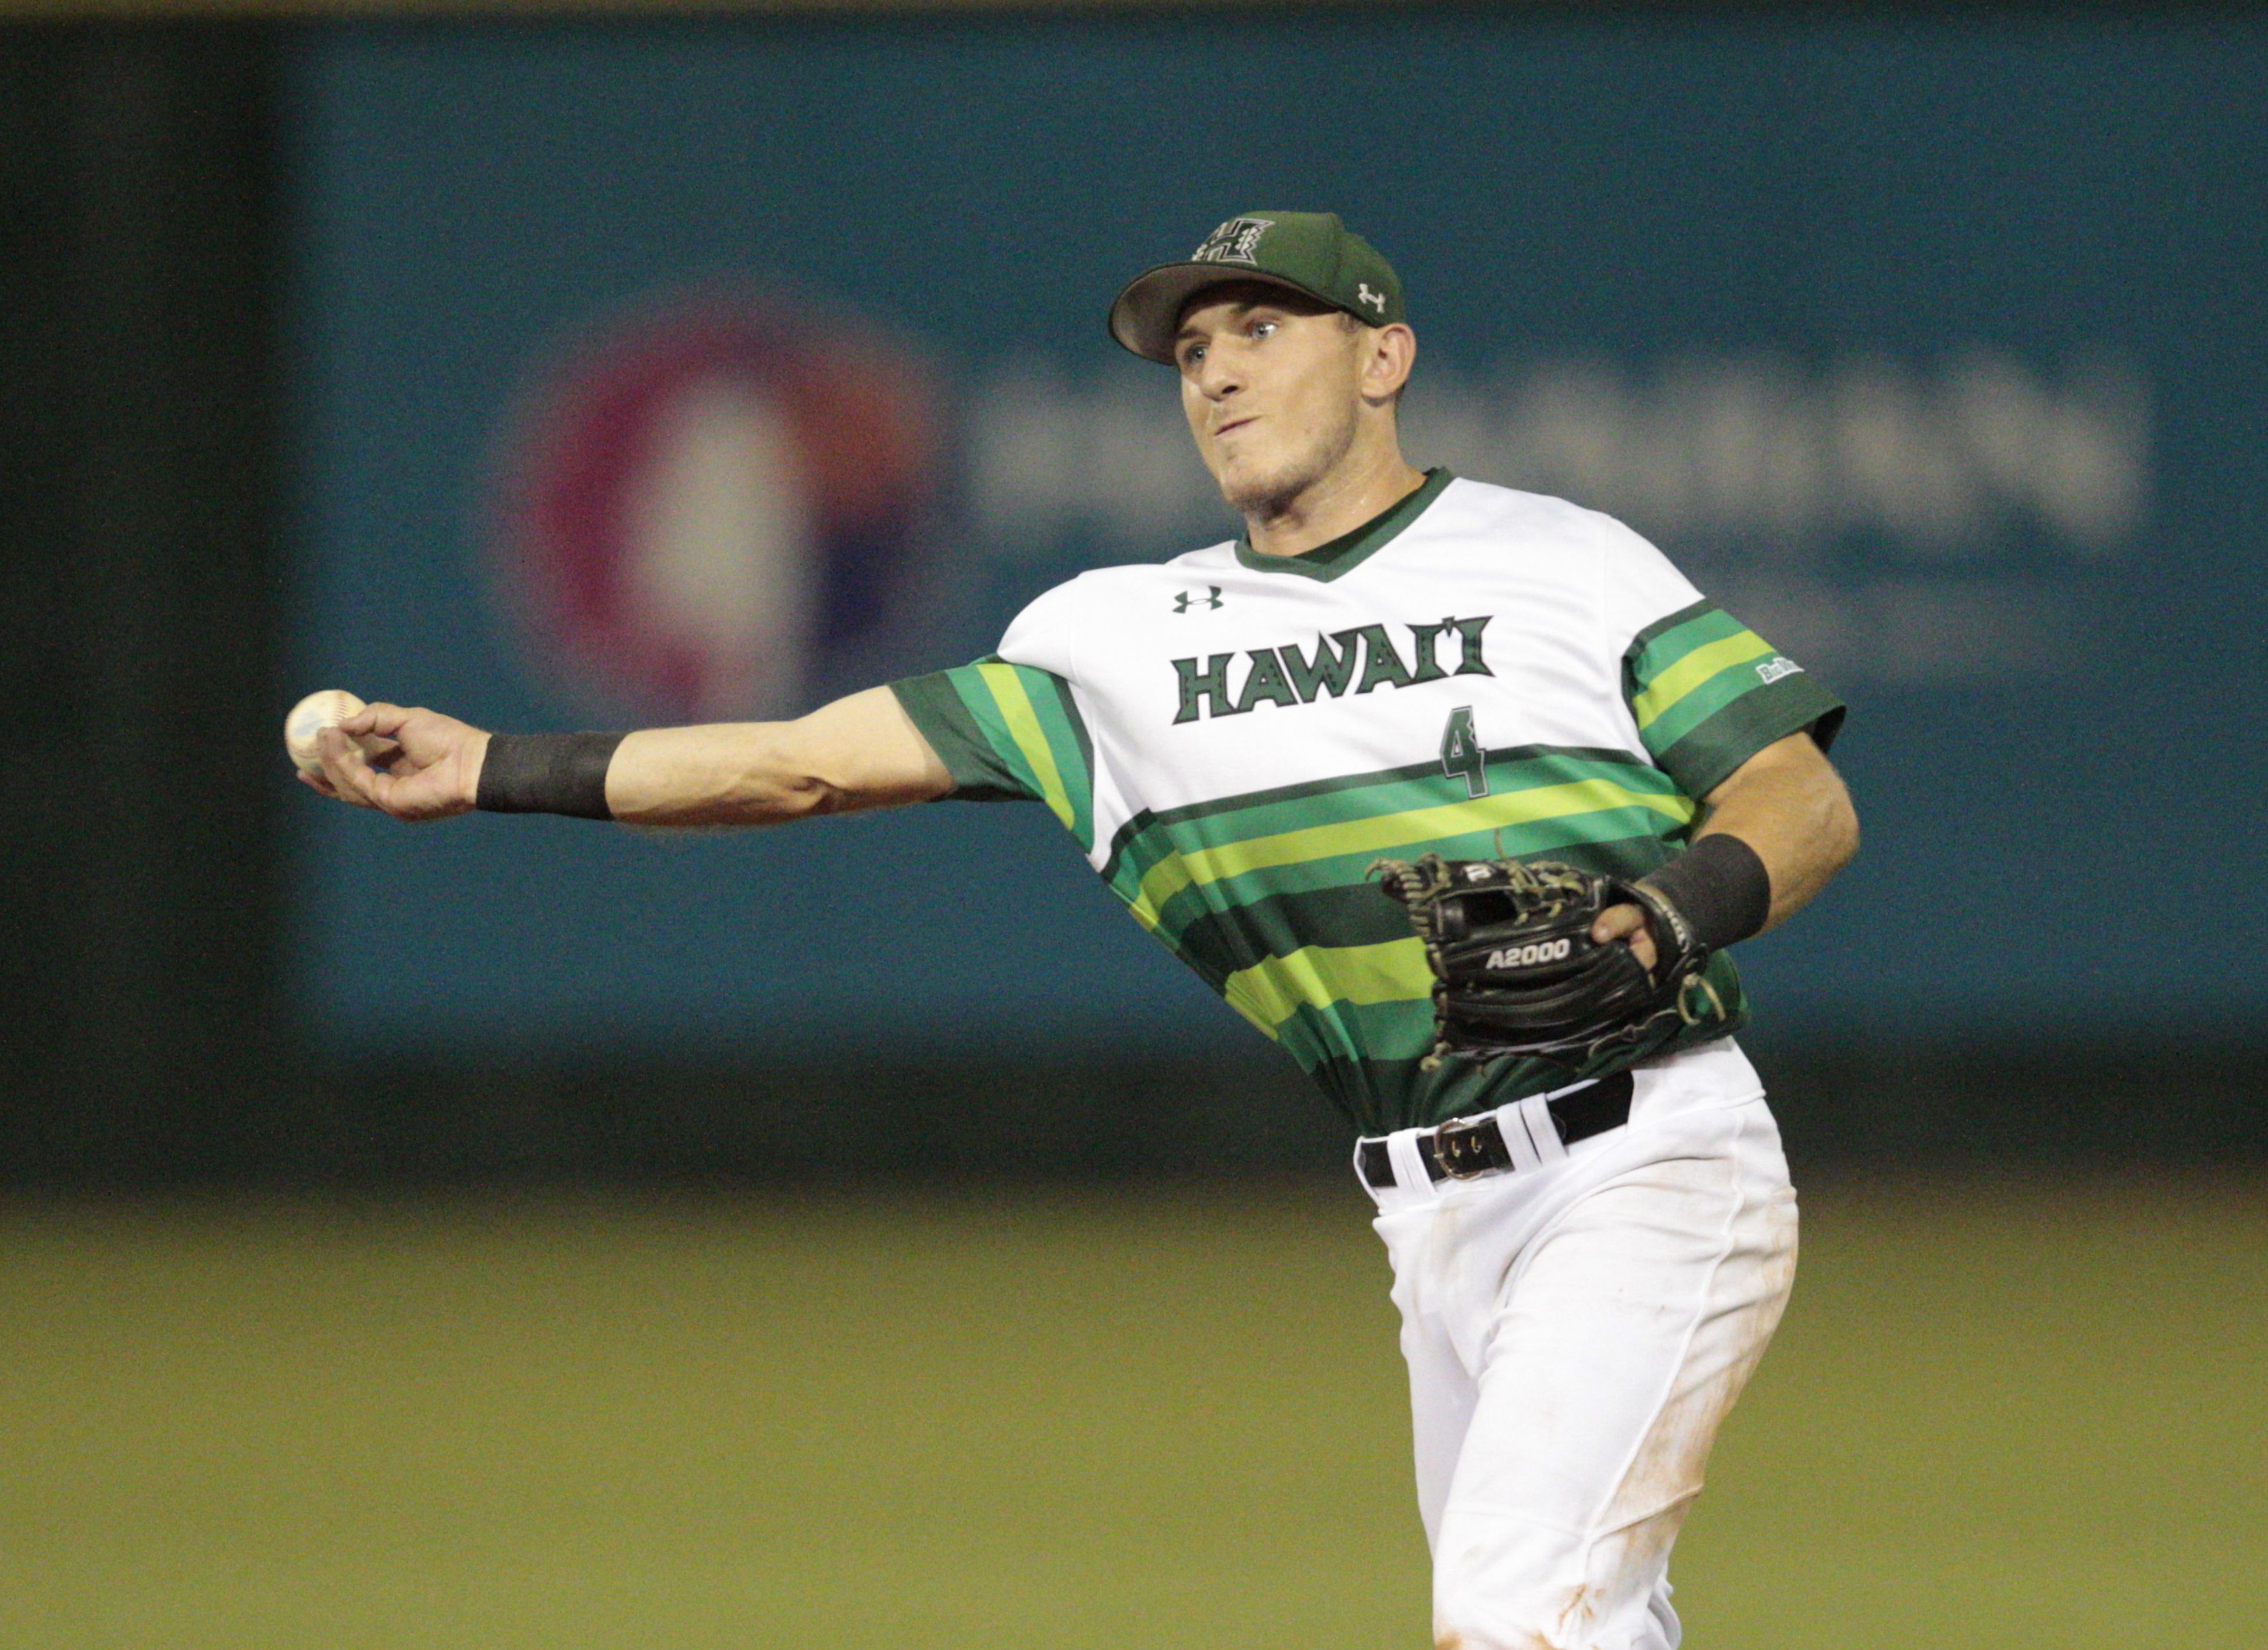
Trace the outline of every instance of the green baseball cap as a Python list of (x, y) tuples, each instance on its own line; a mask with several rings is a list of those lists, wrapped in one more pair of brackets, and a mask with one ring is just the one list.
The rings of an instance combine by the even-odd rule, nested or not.
[(1399, 279), (1383, 256), (1332, 213), (1256, 211), (1231, 218), (1216, 228), (1187, 260), (1152, 267), (1131, 281), (1115, 299), (1108, 319), (1112, 337), (1138, 356), (1171, 365), (1181, 314), (1192, 296), (1207, 287), (1233, 281), (1256, 281), (1285, 286), (1347, 313), (1373, 327), (1406, 320)]

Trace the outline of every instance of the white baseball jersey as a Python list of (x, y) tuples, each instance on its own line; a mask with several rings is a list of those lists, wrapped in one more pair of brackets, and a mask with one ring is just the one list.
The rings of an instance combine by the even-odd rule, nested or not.
[(1721, 1015), (1573, 1068), (1533, 1060), (1420, 1066), (1432, 1042), (1432, 974), (1403, 910), (1366, 873), (1379, 857), (1547, 858), (1635, 878), (1683, 848), (1706, 793), (1764, 745), (1806, 727), (1826, 745), (1843, 706), (1808, 674), (1705, 600), (1647, 541), (1611, 519), (1564, 502), (1435, 472), (1418, 490), (1355, 533), (1299, 556), (1269, 557), (1231, 541), (1154, 564), (1091, 571), (1043, 594), (1015, 618), (993, 658), (893, 686), (968, 799), (1037, 799), (1055, 812), (1138, 920), (1314, 1076), (1362, 1131), (1373, 1134), (1468, 1114), (1732, 1031), (1745, 1017), (1735, 968), (1720, 954), (1709, 966)]

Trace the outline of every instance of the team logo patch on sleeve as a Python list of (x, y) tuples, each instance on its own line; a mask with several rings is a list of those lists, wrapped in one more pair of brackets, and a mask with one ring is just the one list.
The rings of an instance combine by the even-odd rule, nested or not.
[(1771, 659), (1757, 664), (1756, 669), (1762, 682), (1769, 685), (1793, 674), (1802, 674), (1802, 667), (1785, 656), (1776, 655)]
[(1273, 220), (1241, 217), (1222, 223), (1191, 255), (1190, 261), (1202, 262), (1256, 264), (1256, 251), (1262, 237), (1273, 226)]

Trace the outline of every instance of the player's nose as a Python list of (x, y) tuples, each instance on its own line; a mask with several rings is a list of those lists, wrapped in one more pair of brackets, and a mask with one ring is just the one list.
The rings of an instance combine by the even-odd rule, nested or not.
[(1219, 401), (1245, 387), (1243, 377), (1232, 360), (1226, 358), (1222, 351), (1209, 350), (1198, 367), (1197, 384), (1200, 392), (1209, 399)]

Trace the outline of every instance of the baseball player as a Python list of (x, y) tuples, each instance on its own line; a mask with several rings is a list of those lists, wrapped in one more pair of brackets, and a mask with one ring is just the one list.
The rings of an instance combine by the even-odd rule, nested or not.
[[(985, 659), (853, 695), (795, 721), (562, 735), (494, 735), (432, 711), (377, 703), (324, 736), (318, 791), (414, 821), (483, 807), (681, 826), (754, 825), (941, 799), (1037, 800), (1053, 812), (1137, 919), (1312, 1075), (1360, 1134), (1354, 1160), (1389, 1255), (1411, 1388), (1418, 1505), (1433, 1557), (1436, 1642), (1469, 1650), (1666, 1650), (1678, 1642), (1667, 1561), (1717, 1432), (1776, 1328), (1795, 1268), (1795, 1199), (1758, 1077), (1732, 1037), (1747, 1013), (1727, 947), (1797, 912), (1856, 851), (1855, 814), (1825, 755), (1844, 707), (1816, 679), (1707, 600), (1635, 532), (1575, 505), (1409, 466), (1396, 441), (1396, 406), (1416, 356), (1400, 284), (1385, 258), (1330, 214), (1258, 211), (1225, 222), (1188, 258), (1140, 274), (1108, 312), (1119, 343), (1174, 371), (1197, 448), (1246, 527), (1242, 536), (1161, 563), (1088, 571), (1034, 600)], [(399, 745), (372, 763), (355, 735)]]

